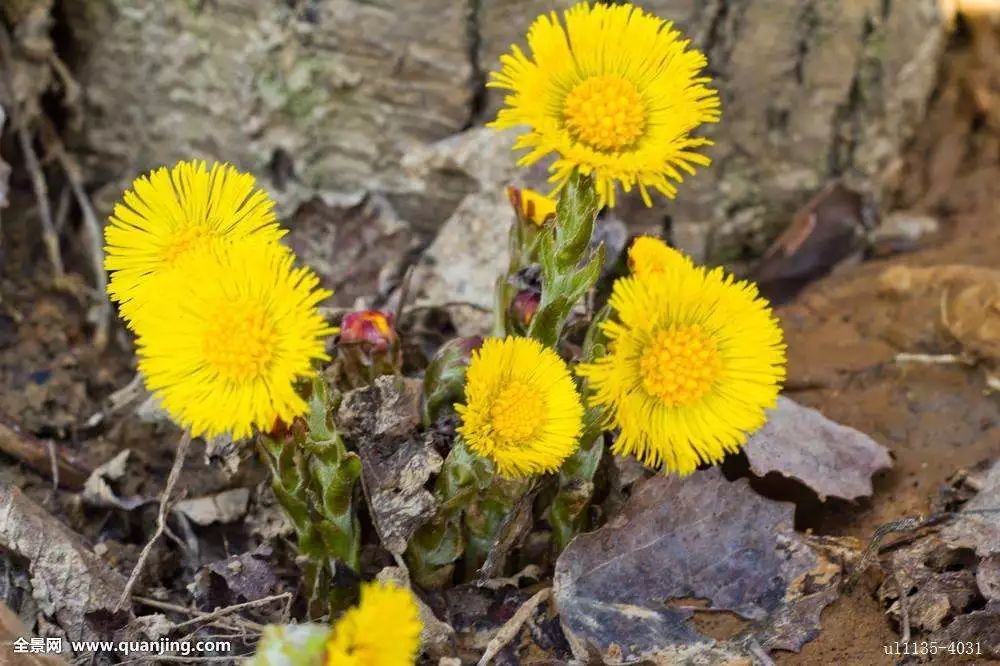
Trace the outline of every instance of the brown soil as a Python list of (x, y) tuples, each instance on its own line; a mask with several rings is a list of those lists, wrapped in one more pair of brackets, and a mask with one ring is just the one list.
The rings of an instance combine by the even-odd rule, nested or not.
[[(838, 504), (814, 507), (798, 520), (819, 532), (854, 536), (867, 541), (875, 527), (898, 518), (927, 513), (930, 501), (956, 470), (1000, 454), (1000, 398), (986, 389), (984, 369), (959, 365), (895, 363), (897, 352), (940, 354), (962, 351), (940, 328), (940, 294), (880, 295), (877, 278), (890, 266), (900, 263), (917, 266), (960, 264), (1000, 267), (1000, 108), (989, 105), (1000, 78), (1000, 54), (993, 29), (984, 21), (961, 26), (945, 63), (942, 81), (928, 119), (910, 154), (901, 184), (898, 207), (937, 216), (942, 225), (941, 235), (926, 250), (846, 269), (810, 287), (792, 304), (780, 309), (790, 353), (788, 392), (795, 399), (822, 411), (826, 416), (864, 431), (893, 451), (895, 468), (877, 480), (874, 498), (858, 505)], [(796, 655), (783, 656), (782, 663), (887, 664), (899, 660), (885, 655), (882, 646), (900, 638), (872, 594), (877, 583), (873, 578), (823, 612), (821, 635)]]

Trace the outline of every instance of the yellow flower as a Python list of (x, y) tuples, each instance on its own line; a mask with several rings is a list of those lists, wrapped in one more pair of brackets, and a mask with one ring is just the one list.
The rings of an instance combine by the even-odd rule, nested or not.
[(656, 238), (648, 236), (640, 236), (634, 239), (628, 251), (628, 265), (633, 275), (644, 278), (658, 275), (663, 276), (672, 266), (679, 265), (692, 266), (691, 260), (685, 255)]
[(418, 653), (422, 626), (417, 605), (410, 590), (390, 585), (374, 583), (362, 585), (360, 605), (345, 613), (335, 625), (327, 646), (326, 666), (412, 666)]
[(265, 192), (256, 188), (253, 175), (240, 172), (230, 165), (215, 163), (209, 169), (203, 161), (181, 162), (169, 169), (161, 168), (138, 178), (116, 206), (105, 231), (106, 253), (105, 267), (111, 274), (108, 291), (112, 299), (120, 303), (123, 317), (130, 321), (142, 300), (134, 297), (147, 282), (147, 278), (171, 267), (189, 252), (221, 240), (235, 240), (249, 236), (259, 236), (272, 241), (280, 239), (286, 233), (277, 225), (272, 201)]
[(615, 317), (601, 326), (609, 340), (609, 354), (593, 363), (580, 365), (577, 373), (589, 380), (591, 404), (604, 407), (609, 426), (621, 429), (613, 450), (618, 454), (635, 456), (646, 465), (685, 475), (702, 463), (715, 463), (745, 443), (747, 435), (765, 423), (765, 409), (773, 407), (785, 372), (785, 349), (782, 332), (767, 302), (758, 296), (756, 285), (724, 275), (722, 269), (708, 270), (683, 261), (674, 261), (652, 277), (633, 276), (616, 280), (610, 301)]
[(515, 478), (557, 470), (565, 459), (575, 451), (582, 428), (583, 408), (573, 380), (564, 361), (553, 351), (529, 337), (488, 338), (473, 355), (467, 371), (465, 392), (466, 404), (455, 406), (463, 421), (458, 430), (472, 451), (493, 461), (500, 475)]
[(509, 187), (508, 194), (517, 213), (522, 219), (527, 220), (540, 227), (551, 217), (556, 215), (557, 201), (532, 189)]
[(212, 436), (227, 432), (237, 438), (249, 435), (253, 426), (269, 430), (278, 418), (286, 423), (305, 412), (308, 406), (295, 390), (294, 381), (312, 374), (312, 360), (325, 359), (324, 336), (334, 333), (315, 308), (330, 292), (318, 289), (318, 277), (308, 268), (293, 268), (293, 254), (281, 245), (254, 238), (191, 251), (173, 269), (148, 278), (149, 286), (141, 295), (146, 303), (135, 320), (139, 366), (149, 388), (179, 425), (190, 428), (194, 436)]
[(552, 152), (558, 155), (551, 167), (551, 181), (561, 187), (575, 169), (594, 176), (601, 203), (614, 206), (617, 183), (627, 192), (637, 185), (645, 203), (651, 205), (650, 188), (672, 199), (683, 172), (694, 174), (694, 165), (709, 165), (710, 159), (694, 149), (711, 144), (707, 139), (693, 137), (689, 134), (702, 123), (717, 122), (720, 116), (718, 92), (705, 86), (711, 79), (700, 75), (708, 62), (671, 24), (629, 4), (617, 5), (580, 3), (564, 12), (562, 25), (555, 12), (537, 18), (528, 32), (529, 58), (516, 44), (501, 60), (501, 70), (492, 73), (489, 86), (509, 90), (505, 107), (489, 126), (500, 129), (527, 126), (528, 131), (520, 136), (514, 148), (530, 150), (519, 161), (519, 165), (531, 165)]

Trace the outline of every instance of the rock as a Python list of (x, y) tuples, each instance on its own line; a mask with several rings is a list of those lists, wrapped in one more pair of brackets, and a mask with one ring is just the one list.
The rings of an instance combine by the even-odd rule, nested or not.
[(869, 241), (880, 254), (889, 252), (910, 251), (920, 248), (928, 238), (936, 234), (940, 228), (938, 218), (908, 211), (894, 211), (883, 218), (881, 222), (869, 235)]
[(344, 307), (356, 307), (359, 300), (369, 305), (372, 298), (385, 293), (394, 285), (403, 269), (406, 256), (414, 249), (415, 237), (408, 225), (401, 221), (388, 201), (379, 195), (368, 195), (355, 205), (328, 205), (316, 197), (300, 205), (290, 219), (289, 243), (298, 256), (320, 275), (323, 286), (333, 291), (332, 304)]
[[(415, 151), (403, 160), (414, 188), (446, 178), (463, 182), (468, 192), (459, 201), (424, 254), (414, 274), (413, 283), (418, 305), (452, 304), (449, 311), (460, 336), (484, 335), (491, 327), (495, 280), (506, 269), (508, 234), (514, 215), (505, 192), (507, 184), (524, 182), (525, 174), (519, 174), (514, 164), (513, 136), (479, 128)], [(421, 190), (413, 189), (414, 196)]]
[[(285, 215), (317, 197), (336, 212), (319, 214), (311, 238), (326, 252), (335, 245), (321, 231), (369, 192), (384, 195), (420, 242), (430, 241), (467, 195), (488, 192), (483, 183), (510, 180), (515, 158), (504, 150), (471, 151), (467, 168), (433, 168), (415, 177), (405, 157), (492, 116), (502, 99), (480, 85), (512, 42), (523, 43), (526, 28), (537, 14), (573, 5), (576, 0), (427, 0), (375, 4), (358, 0), (276, 4), (264, 0), (166, 1), (152, 4), (129, 0), (96, 0), (68, 5), (60, 19), (75, 48), (64, 56), (84, 92), (68, 143), (85, 158), (88, 181), (107, 184), (95, 197), (103, 213), (137, 172), (192, 155), (227, 160), (255, 173), (276, 196)], [(876, 195), (920, 119), (934, 82), (944, 36), (935, 0), (831, 2), (788, 0), (727, 1), (649, 0), (643, 7), (678, 24), (706, 54), (723, 99), (723, 123), (706, 130), (717, 143), (710, 151), (715, 163), (682, 186), (679, 199), (647, 210), (629, 199), (618, 212), (634, 231), (660, 233), (675, 219), (681, 248), (716, 262), (761, 252), (790, 215), (832, 177), (841, 176)], [(468, 203), (461, 216), (491, 213), (490, 203)], [(52, 85), (48, 66), (40, 77), (20, 76)], [(38, 25), (50, 27), (49, 10), (43, 7)], [(534, 185), (543, 183), (532, 174), (521, 174)], [(510, 143), (511, 132), (493, 142)]]
[(141, 171), (182, 158), (201, 156), (229, 161), (260, 176), (288, 211), (315, 195), (357, 197), (395, 178), (400, 155), (408, 144), (430, 142), (455, 133), (468, 124), (473, 98), (469, 4), (442, 0), (379, 4), (355, 0), (276, 4), (268, 0), (166, 1), (152, 4), (135, 0), (96, 0), (67, 7), (65, 25), (78, 49), (71, 66), (84, 91), (84, 123), (73, 144), (89, 158), (92, 180), (111, 183), (105, 192), (105, 203), (119, 195), (123, 185)]
[(750, 437), (744, 449), (753, 473), (762, 477), (772, 471), (800, 481), (819, 495), (820, 499), (834, 497), (850, 500), (870, 496), (873, 492), (871, 476), (892, 466), (892, 460), (887, 449), (862, 432), (829, 420), (816, 410), (802, 406), (783, 396), (779, 396), (777, 408), (768, 412), (768, 419), (764, 426)]

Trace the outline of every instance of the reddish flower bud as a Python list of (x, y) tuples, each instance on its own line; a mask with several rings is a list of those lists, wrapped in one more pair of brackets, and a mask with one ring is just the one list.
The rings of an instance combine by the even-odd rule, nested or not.
[(347, 314), (341, 323), (340, 344), (365, 343), (372, 344), (375, 350), (384, 351), (396, 343), (398, 339), (393, 326), (393, 314), (375, 310), (366, 310)]
[(531, 289), (526, 289), (519, 292), (512, 301), (510, 308), (511, 317), (513, 321), (523, 329), (527, 329), (539, 307), (541, 299), (541, 295), (538, 291)]

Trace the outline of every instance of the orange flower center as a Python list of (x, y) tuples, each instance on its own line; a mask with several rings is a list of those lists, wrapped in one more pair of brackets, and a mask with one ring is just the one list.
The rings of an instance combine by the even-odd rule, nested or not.
[(498, 440), (507, 444), (519, 444), (531, 439), (542, 424), (545, 412), (544, 404), (540, 399), (538, 391), (533, 389), (529, 384), (515, 380), (508, 384), (497, 394), (490, 411), (490, 419)]
[(236, 382), (251, 380), (264, 374), (275, 355), (277, 333), (261, 306), (249, 303), (226, 303), (217, 309), (216, 315), (204, 334), (203, 351), (207, 364), (222, 378)]
[(692, 404), (705, 396), (711, 389), (721, 370), (721, 359), (715, 344), (699, 325), (676, 327), (659, 331), (641, 356), (640, 365), (643, 388), (652, 396), (656, 397), (665, 405), (669, 407)]
[(641, 136), (646, 126), (646, 109), (638, 90), (631, 82), (617, 76), (604, 75), (588, 78), (575, 86), (565, 99), (564, 114), (566, 125), (576, 139), (597, 150), (614, 152), (632, 147)]

